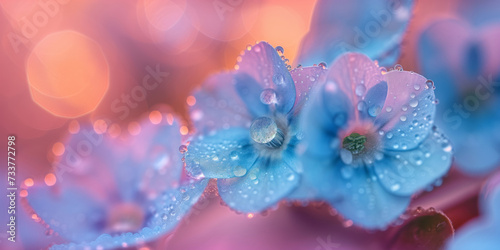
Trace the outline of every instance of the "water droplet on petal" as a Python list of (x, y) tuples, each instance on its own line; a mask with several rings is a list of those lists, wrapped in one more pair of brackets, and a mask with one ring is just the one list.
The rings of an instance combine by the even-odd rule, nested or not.
[(185, 153), (189, 150), (188, 149), (186, 145), (181, 145), (179, 148), (179, 152), (181, 153)]
[(414, 108), (418, 106), (418, 100), (414, 99), (410, 101), (409, 104), (410, 106)]
[(284, 48), (282, 46), (278, 46), (275, 48), (276, 50), (280, 55), (284, 54)]
[(381, 109), (381, 107), (377, 105), (373, 105), (375, 106), (370, 107), (368, 110), (369, 115), (373, 117), (375, 117), (380, 113)]
[(415, 90), (419, 90), (420, 89), (420, 85), (418, 84), (414, 84), (414, 88)]
[(317, 65), (323, 69), (326, 69), (327, 68), (327, 64), (324, 62), (322, 62)]
[(400, 189), (400, 185), (398, 184), (395, 184), (391, 185), (390, 189), (393, 191), (396, 191)]
[(351, 164), (353, 160), (353, 156), (351, 152), (349, 150), (342, 148), (340, 151), (340, 157), (342, 161), (346, 164)]
[(426, 83), (426, 89), (432, 88), (433, 90), (435, 88), (434, 85), (433, 81), (431, 80), (427, 80)]
[(284, 85), (285, 83), (283, 75), (279, 74), (275, 74), (273, 77), (273, 81), (276, 85), (281, 86), (279, 85)]
[(276, 91), (273, 89), (267, 88), (269, 89), (265, 89), (261, 92), (260, 97), (261, 102), (268, 105), (278, 103)]
[(402, 65), (398, 64), (397, 63), (394, 67), (395, 70), (399, 71), (403, 71), (403, 69)]
[(230, 158), (233, 160), (237, 160), (239, 157), (238, 152), (236, 151), (232, 151), (230, 154)]
[(365, 94), (366, 90), (366, 86), (362, 84), (358, 84), (356, 87), (355, 92), (357, 96), (361, 96)]
[(401, 117), (400, 115), (400, 120), (404, 122), (405, 121), (407, 120), (407, 117), (403, 115)]
[(363, 112), (366, 110), (366, 102), (363, 101), (359, 101), (357, 105), (357, 107), (358, 111)]
[(246, 174), (247, 170), (244, 168), (240, 166), (236, 166), (233, 171), (234, 175), (238, 177), (244, 176)]

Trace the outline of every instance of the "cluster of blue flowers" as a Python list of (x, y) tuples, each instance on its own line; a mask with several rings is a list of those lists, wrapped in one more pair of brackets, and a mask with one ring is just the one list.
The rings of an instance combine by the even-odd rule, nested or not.
[[(458, 21), (438, 21), (423, 32), (419, 45), (423, 73), (435, 82), (417, 73), (406, 71), (398, 65), (389, 70), (380, 66), (394, 64), (399, 55), (400, 45), (413, 5), (412, 0), (389, 4), (385, 1), (370, 1), (367, 15), (349, 16), (351, 5), (319, 0), (317, 4), (310, 31), (304, 39), (297, 61), (303, 65), (291, 70), (283, 59), (283, 49), (263, 42), (248, 47), (238, 60), (235, 70), (214, 75), (207, 79), (193, 95), (197, 102), (190, 109), (191, 122), (196, 131), (187, 142), (181, 140), (178, 123), (174, 121), (153, 125), (147, 121), (141, 122), (142, 132), (125, 140), (105, 136), (90, 156), (76, 163), (77, 171), (66, 176), (70, 180), (52, 187), (36, 187), (30, 190), (29, 203), (37, 214), (64, 238), (75, 243), (54, 246), (55, 249), (94, 247), (109, 248), (133, 246), (156, 238), (171, 231), (202, 194), (210, 179), (216, 180), (219, 196), (231, 209), (245, 213), (258, 213), (276, 207), (282, 201), (326, 201), (346, 219), (366, 229), (385, 229), (406, 210), (413, 196), (438, 184), (451, 166), (454, 150), (459, 168), (470, 174), (488, 174), (500, 163), (500, 130), (490, 124), (500, 124), (496, 80), (500, 73), (500, 67), (490, 67), (490, 62), (500, 62), (489, 57), (494, 48), (491, 34), (500, 28), (483, 22), (474, 25), (486, 25), (479, 34), (473, 34), (472, 29)], [(78, 186), (78, 182), (99, 175), (113, 178), (94, 187)], [(75, 145), (84, 138), (78, 133), (66, 145)], [(496, 210), (486, 205), (489, 214), (496, 219)], [(450, 39), (444, 35), (453, 33), (458, 39)], [(451, 137), (450, 141), (441, 130)]]

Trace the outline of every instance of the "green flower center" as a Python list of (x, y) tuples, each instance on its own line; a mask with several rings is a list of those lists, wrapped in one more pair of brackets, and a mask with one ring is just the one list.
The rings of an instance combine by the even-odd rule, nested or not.
[(366, 141), (367, 140), (366, 136), (358, 134), (359, 133), (353, 133), (343, 139), (343, 143), (342, 144), (343, 148), (344, 148), (348, 150), (354, 155), (354, 154), (358, 154), (364, 150)]

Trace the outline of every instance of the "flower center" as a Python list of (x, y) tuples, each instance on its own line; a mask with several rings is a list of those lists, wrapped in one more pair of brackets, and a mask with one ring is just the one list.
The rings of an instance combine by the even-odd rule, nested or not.
[(271, 148), (278, 148), (283, 144), (284, 140), (284, 134), (278, 126), (274, 120), (268, 117), (259, 117), (253, 121), (250, 127), (250, 133), (251, 137), (254, 141), (258, 143), (263, 144)]
[(132, 232), (136, 232), (141, 229), (144, 223), (145, 215), (143, 209), (137, 205), (132, 203), (122, 203), (114, 205), (110, 210), (108, 217), (107, 225), (108, 231), (113, 233)]
[(364, 150), (365, 148), (365, 144), (367, 139), (366, 136), (358, 134), (359, 133), (351, 133), (351, 134), (343, 139), (343, 144), (342, 142), (343, 148), (344, 148), (348, 150), (354, 155), (358, 154)]

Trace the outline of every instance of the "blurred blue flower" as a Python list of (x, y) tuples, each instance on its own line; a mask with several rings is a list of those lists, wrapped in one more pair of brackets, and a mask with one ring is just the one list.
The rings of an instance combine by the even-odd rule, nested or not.
[(500, 80), (500, 50), (498, 46), (498, 40), (500, 36), (500, 22), (472, 27), (469, 23), (459, 20), (444, 19), (431, 24), (422, 34), (419, 41), (419, 48), (420, 66), (424, 74), (435, 81), (437, 87), (436, 96), (440, 103), (437, 110), (436, 122), (450, 137), (455, 148), (457, 165), (463, 171), (472, 175), (483, 175), (490, 172), (500, 164), (500, 113), (498, 109), (500, 102), (499, 94)]
[(191, 116), (198, 133), (189, 144), (186, 156), (186, 169), (193, 175), (217, 179), (219, 194), (226, 204), (239, 212), (259, 212), (269, 208), (286, 196), (297, 186), (299, 179), (297, 171), (298, 160), (295, 153), (296, 146), (300, 140), (301, 134), (297, 127), (298, 115), (312, 85), (316, 83), (324, 70), (324, 65), (316, 67), (300, 68), (289, 71), (282, 57), (278, 54), (283, 52), (281, 47), (274, 48), (265, 41), (250, 47), (237, 60), (236, 71), (219, 74), (209, 78), (195, 94), (196, 104), (191, 111)]
[(114, 138), (113, 134), (98, 134), (90, 127), (83, 126), (79, 133), (71, 136), (65, 147), (65, 152), (55, 166), (58, 171), (64, 164), (65, 168), (64, 175), (56, 171), (59, 177), (55, 186), (36, 186), (29, 190), (28, 200), (35, 213), (56, 232), (71, 243), (64, 245), (55, 245), (51, 249), (86, 248), (98, 248), (111, 249), (136, 246), (155, 239), (171, 231), (203, 193), (208, 180), (194, 180), (182, 175), (182, 163), (178, 145), (182, 144), (178, 123), (169, 117), (158, 126), (147, 120), (132, 125), (134, 135), (124, 135)]
[(481, 216), (473, 221), (469, 222), (457, 231), (454, 238), (449, 239), (447, 249), (452, 250), (466, 250), (470, 249), (485, 250), (495, 250), (499, 248), (500, 244), (500, 213), (498, 207), (500, 207), (500, 174), (496, 173), (488, 182), (483, 189), (480, 195), (479, 206)]
[(379, 61), (380, 65), (393, 65), (399, 56), (402, 39), (409, 22), (413, 6), (413, 0), (356, 0), (352, 1), (334, 0), (318, 0), (312, 19), (309, 33), (303, 38), (297, 62), (303, 65), (312, 65), (321, 62), (331, 63), (339, 55), (347, 51), (364, 53), (371, 58)]
[(309, 104), (305, 106), (301, 120), (302, 129), (307, 132), (304, 137), (302, 185), (290, 196), (291, 199), (306, 200), (317, 199), (326, 200), (346, 218), (363, 227), (373, 229), (383, 229), (405, 211), (412, 195), (430, 186), (442, 177), (448, 170), (451, 163), (452, 149), (446, 138), (433, 125), (435, 106), (433, 86), (427, 79), (416, 73), (404, 71), (398, 65), (394, 71), (386, 72), (380, 68), (365, 55), (356, 53), (348, 53), (339, 57), (325, 75), (325, 81), (313, 91)]

